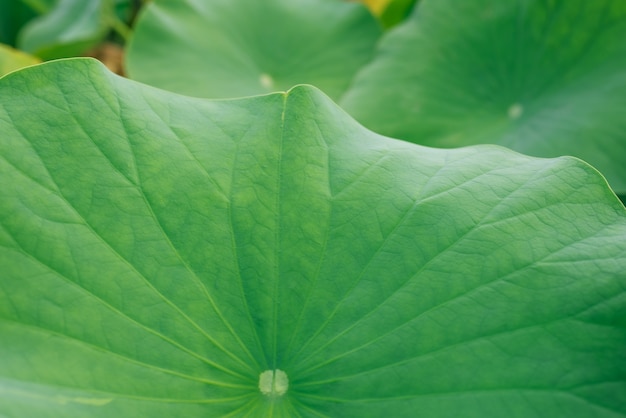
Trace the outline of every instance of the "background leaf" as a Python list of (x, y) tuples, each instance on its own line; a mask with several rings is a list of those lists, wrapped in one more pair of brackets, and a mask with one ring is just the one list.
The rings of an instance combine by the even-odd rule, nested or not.
[[(14, 72), (0, 80), (0, 183), (0, 342), (0, 414), (23, 417), (185, 416), (332, 417), (621, 417), (626, 416), (626, 329), (626, 220), (624, 209), (595, 170), (575, 158), (535, 159), (493, 145), (440, 151), (382, 137), (361, 127), (313, 87), (298, 87), (288, 92), (238, 100), (210, 101), (175, 95), (114, 76), (93, 60), (63, 60)], [(259, 390), (260, 375), (279, 369), (289, 378), (287, 393), (268, 397)]]
[(560, 1), (518, 0), (513, 1), (483, 0), (464, 2), (449, 0), (425, 0), (418, 5), (409, 21), (385, 35), (375, 60), (361, 72), (341, 103), (357, 119), (375, 131), (421, 144), (440, 147), (456, 147), (480, 143), (497, 143), (530, 155), (543, 156), (574, 155), (591, 163), (603, 173), (617, 192), (624, 193), (626, 189), (626, 85), (626, 3), (620, 0), (587, 1), (583, 0)]
[(5, 45), (0, 44), (0, 76), (20, 68), (23, 67), (36, 64), (41, 61), (35, 57), (29, 55)]
[(391, 0), (382, 12), (380, 16), (380, 19), (385, 28), (390, 28), (400, 23), (405, 20), (416, 6), (417, 0)]
[(137, 22), (127, 55), (127, 70), (130, 77), (154, 86), (193, 96), (206, 97), (235, 97), (285, 90), (299, 83), (313, 83), (332, 97), (338, 97), (345, 90), (356, 71), (370, 59), (380, 30), (376, 21), (362, 4), (331, 0), (218, 0), (207, 2), (202, 0), (166, 0), (148, 4)]
[(100, 42), (108, 32), (114, 15), (113, 4), (111, 0), (57, 0), (47, 13), (28, 23), (20, 32), (18, 42), (20, 48), (45, 60), (68, 57), (79, 55)]
[(391, 1), (392, 0), (357, 0), (364, 4), (369, 8), (373, 15), (378, 16), (380, 16), (384, 10), (388, 5)]
[(36, 12), (25, 4), (20, 0), (5, 0), (0, 2), (0, 42), (11, 46), (15, 46), (16, 38), (19, 31), (24, 24), (36, 16)]
[(55, 6), (59, 0), (16, 0), (26, 5), (39, 14), (45, 14), (51, 11)]

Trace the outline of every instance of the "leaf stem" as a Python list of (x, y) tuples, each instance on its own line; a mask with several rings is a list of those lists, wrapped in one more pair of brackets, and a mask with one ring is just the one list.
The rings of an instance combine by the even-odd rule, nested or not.
[(132, 32), (131, 28), (116, 16), (111, 19), (110, 25), (112, 29), (123, 39), (124, 43), (128, 43), (131, 36)]

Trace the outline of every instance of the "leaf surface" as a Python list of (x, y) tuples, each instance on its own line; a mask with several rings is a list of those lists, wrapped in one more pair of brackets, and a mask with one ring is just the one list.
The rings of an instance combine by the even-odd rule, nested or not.
[(301, 83), (314, 84), (332, 97), (337, 97), (344, 92), (355, 73), (371, 58), (380, 30), (376, 21), (363, 5), (334, 0), (224, 0), (166, 0), (147, 4), (135, 27), (135, 32), (127, 54), (127, 69), (131, 78), (165, 89), (197, 97), (225, 98), (252, 95), (284, 90)]
[(425, 0), (420, 2), (407, 22), (384, 36), (374, 61), (360, 72), (341, 103), (357, 119), (376, 132), (426, 145), (440, 147), (456, 147), (482, 143), (496, 143), (530, 155), (547, 157), (574, 155), (592, 164), (604, 174), (617, 192), (626, 193), (626, 98), (626, 4), (623, 0), (569, 1), (517, 0), (512, 1), (484, 0), (461, 2), (450, 0)]
[(236, 100), (210, 101), (175, 95), (114, 76), (93, 60), (78, 59), (53, 62), (11, 73), (0, 80), (0, 296), (0, 415), (11, 417), (204, 417), (208, 416), (293, 417), (625, 417), (626, 362), (622, 353), (626, 344), (626, 218), (623, 208), (595, 169), (574, 158), (542, 159), (527, 157), (493, 145), (441, 151), (383, 137), (360, 126), (319, 91), (304, 85), (283, 93)]

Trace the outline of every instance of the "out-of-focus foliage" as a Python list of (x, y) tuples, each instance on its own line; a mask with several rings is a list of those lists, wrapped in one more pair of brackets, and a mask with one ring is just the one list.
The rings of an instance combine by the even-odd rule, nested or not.
[(131, 78), (162, 88), (193, 96), (215, 98), (237, 97), (286, 90), (297, 84), (313, 84), (336, 100), (345, 92), (356, 72), (372, 58), (376, 43), (381, 33), (379, 24), (362, 4), (351, 2), (318, 0), (231, 0), (164, 0), (147, 5), (137, 22), (135, 32), (127, 51), (127, 70)]
[(497, 143), (526, 154), (544, 157), (574, 155), (592, 164), (605, 175), (614, 189), (621, 193), (626, 191), (626, 0), (511, 1), (491, 0), (422, 0), (407, 22), (386, 33), (377, 50), (377, 55), (358, 75), (341, 101), (342, 106), (362, 123), (378, 132), (434, 147), (458, 147), (482, 143)]
[(408, 17), (415, 6), (418, 0), (391, 0), (382, 11), (379, 17), (382, 24), (385, 28), (390, 28), (402, 22)]
[(38, 13), (30, 7), (20, 0), (2, 0), (0, 3), (0, 43), (6, 44), (12, 46), (16, 46), (17, 35), (26, 23), (38, 15)]
[(380, 16), (392, 0), (359, 0), (368, 7), (374, 15), (379, 16)]
[(73, 56), (78, 55), (93, 47), (102, 41), (112, 28), (123, 28), (123, 24), (119, 19), (117, 13), (120, 12), (124, 13), (127, 3), (113, 0), (57, 0), (53, 7), (49, 7), (41, 16), (29, 22), (21, 31), (18, 37), (18, 46), (23, 49), (46, 60)]
[(122, 42), (130, 36), (129, 24), (139, 6), (137, 2), (132, 0), (3, 0), (0, 4), (0, 42), (17, 48), (46, 60), (82, 55), (87, 51), (109, 38)]
[(0, 44), (0, 76), (20, 68), (36, 64), (41, 62), (38, 58), (15, 49), (7, 45)]

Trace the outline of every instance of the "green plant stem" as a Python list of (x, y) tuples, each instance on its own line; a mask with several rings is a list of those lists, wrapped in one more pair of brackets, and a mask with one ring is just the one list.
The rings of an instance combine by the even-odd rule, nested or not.
[(132, 31), (130, 27), (118, 18), (114, 17), (110, 23), (112, 29), (118, 34), (119, 34), (126, 44), (129, 41)]

